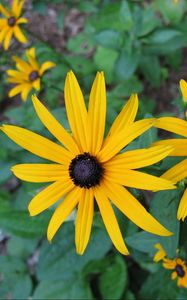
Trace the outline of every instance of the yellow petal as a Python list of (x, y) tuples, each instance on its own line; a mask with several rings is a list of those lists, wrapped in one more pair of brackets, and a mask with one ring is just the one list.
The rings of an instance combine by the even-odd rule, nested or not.
[(0, 19), (0, 30), (3, 31), (1, 30), (5, 27), (7, 27), (7, 19), (3, 18), (4, 19)]
[(128, 151), (121, 154), (117, 155), (103, 165), (106, 167), (113, 167), (116, 169), (123, 167), (125, 169), (135, 169), (140, 168), (154, 164), (166, 157), (173, 149), (172, 147), (168, 146), (156, 146), (146, 149), (141, 149)]
[(107, 231), (114, 245), (119, 252), (125, 255), (129, 254), (128, 250), (124, 242), (118, 223), (113, 210), (112, 206), (109, 201), (102, 189), (102, 187), (100, 188), (95, 188), (94, 190), (94, 194), (104, 223)]
[(12, 78), (14, 77), (9, 77), (5, 80), (9, 83), (23, 83), (23, 80), (22, 79)]
[(34, 88), (38, 91), (40, 91), (40, 78), (36, 79), (35, 82), (34, 80), (32, 84)]
[(17, 19), (20, 15), (24, 4), (24, 0), (13, 0), (12, 11), (13, 14)]
[(36, 49), (33, 47), (27, 50), (26, 51), (26, 55), (29, 60), (29, 56), (33, 56), (31, 57), (36, 58)]
[(173, 150), (169, 153), (169, 156), (186, 156), (187, 154), (187, 140), (185, 139), (166, 139), (168, 140), (159, 141), (154, 143), (152, 146), (162, 145), (164, 146), (169, 145), (175, 149)]
[(138, 226), (144, 230), (149, 232), (155, 234), (162, 236), (169, 236), (173, 234), (170, 232), (163, 226), (149, 213), (146, 210), (137, 200), (133, 195), (128, 192), (125, 188), (120, 185), (107, 181), (103, 181), (103, 187), (105, 190), (105, 194), (109, 197), (116, 207), (120, 210), (133, 222)]
[(46, 127), (62, 144), (70, 151), (76, 156), (79, 152), (79, 150), (74, 140), (73, 139), (64, 128), (53, 116), (45, 107), (39, 100), (36, 96), (33, 96), (32, 99), (34, 107), (38, 116), (43, 123)]
[(158, 250), (154, 256), (153, 260), (154, 262), (158, 262), (163, 259), (167, 255), (165, 251), (160, 243), (158, 243), (153, 246), (157, 249), (158, 249)]
[(24, 88), (24, 84), (20, 84), (16, 86), (9, 91), (8, 95), (10, 98), (13, 97), (18, 94), (21, 93), (22, 89)]
[(16, 24), (24, 24), (28, 23), (28, 20), (25, 18), (22, 17), (20, 18), (16, 21)]
[(187, 137), (187, 121), (173, 117), (163, 117), (158, 119), (157, 119), (154, 125), (155, 127), (169, 131), (183, 136)]
[(75, 238), (76, 250), (78, 254), (82, 255), (84, 252), (87, 245), (89, 241), (91, 230), (93, 220), (94, 208), (94, 199), (93, 190), (91, 189), (81, 189), (83, 190), (81, 199), (79, 201), (77, 216), (75, 228)]
[(180, 87), (184, 101), (186, 101), (187, 103), (187, 82), (185, 80), (181, 79), (180, 82)]
[(67, 178), (66, 180), (61, 181), (57, 181), (46, 188), (44, 189), (32, 199), (28, 207), (30, 215), (33, 216), (38, 214), (42, 212), (54, 204), (62, 197), (71, 190), (72, 190), (74, 186), (71, 180)]
[(187, 213), (187, 189), (185, 189), (184, 193), (180, 201), (180, 202), (177, 213), (177, 219), (180, 220), (184, 221), (185, 217), (186, 219)]
[(11, 27), (7, 33), (6, 32), (6, 37), (5, 35), (3, 46), (4, 44), (4, 48), (6, 51), (9, 47), (12, 37), (13, 33), (13, 29)]
[(165, 258), (164, 261), (163, 265), (164, 267), (164, 268), (172, 270), (173, 269), (175, 269), (176, 265), (176, 264), (175, 260), (173, 260)]
[(59, 228), (70, 214), (76, 206), (82, 194), (82, 193), (81, 189), (75, 187), (73, 190), (71, 190), (65, 198), (59, 205), (56, 209), (49, 223), (47, 233), (47, 237), (50, 242), (54, 236)]
[(22, 72), (27, 74), (27, 78), (28, 76), (28, 75), (32, 70), (31, 66), (29, 64), (18, 57), (17, 56), (13, 56), (12, 58), (16, 63), (16, 67)]
[(27, 39), (20, 29), (19, 26), (15, 26), (14, 28), (14, 32), (15, 36), (19, 42), (23, 43), (27, 43), (28, 40)]
[(22, 72), (15, 70), (7, 70), (7, 74), (12, 77), (15, 77), (16, 79), (20, 79), (24, 81), (27, 81), (28, 77), (28, 75)]
[(170, 180), (174, 183), (176, 183), (187, 177), (187, 159), (184, 160), (174, 166), (164, 173), (161, 177), (166, 179), (169, 180)]
[(4, 126), (0, 128), (7, 136), (20, 146), (27, 150), (36, 155), (55, 162), (64, 164), (69, 164), (70, 160), (73, 158), (69, 152), (58, 144), (56, 144), (48, 139), (33, 132), (23, 128), (15, 126), (9, 125), (2, 125)]
[(19, 178), (20, 179), (30, 182), (48, 182), (59, 181), (64, 179), (68, 177), (68, 172), (67, 167), (64, 166), (59, 164), (20, 164), (12, 167), (11, 169), (15, 176)]
[(65, 102), (67, 114), (70, 126), (74, 137), (80, 149), (84, 152), (88, 151), (89, 142), (88, 139), (89, 139), (88, 116), (87, 112), (82, 93), (76, 78), (72, 71), (68, 73), (66, 78), (64, 91), (65, 95)]
[(89, 102), (88, 117), (90, 121), (91, 139), (90, 151), (89, 152), (94, 155), (98, 153), (101, 148), (103, 140), (105, 128), (106, 110), (106, 92), (105, 81), (103, 72), (98, 72), (95, 79), (91, 90)]
[(0, 11), (5, 17), (9, 18), (10, 16), (10, 14), (7, 9), (5, 9), (3, 5), (0, 3)]
[(98, 158), (101, 162), (105, 162), (110, 159), (132, 141), (143, 133), (147, 130), (152, 127), (154, 123), (154, 119), (144, 119), (146, 120), (141, 120), (133, 123), (133, 124), (122, 130), (118, 133), (115, 135), (113, 135), (105, 140), (104, 145), (101, 150), (98, 154)]
[(56, 65), (56, 64), (50, 61), (45, 61), (47, 62), (44, 62), (41, 66), (39, 70), (39, 75), (42, 76), (44, 72), (51, 68), (55, 67)]
[(35, 48), (30, 48), (32, 49), (27, 50), (26, 54), (29, 62), (33, 69), (38, 71), (39, 73), (39, 65), (36, 59)]
[(126, 127), (133, 123), (135, 119), (138, 109), (138, 98), (137, 94), (132, 94), (128, 101), (119, 114), (113, 123), (108, 135), (109, 136), (113, 135), (118, 134), (118, 132), (122, 130)]
[(8, 33), (9, 29), (9, 28), (10, 27), (6, 26), (0, 31), (0, 43), (2, 43), (4, 39), (5, 38), (7, 33)]
[(105, 170), (105, 178), (109, 181), (110, 181), (129, 187), (142, 189), (147, 190), (161, 190), (172, 189), (176, 188), (171, 182), (165, 179), (159, 178), (155, 176), (143, 173), (138, 171), (125, 169), (124, 170), (123, 167), (119, 170), (115, 170), (115, 168), (110, 168)]
[(32, 85), (30, 84), (24, 84), (24, 87), (21, 93), (21, 97), (23, 101), (26, 101), (29, 93), (32, 89)]
[(174, 270), (174, 272), (172, 272), (171, 276), (172, 280), (176, 279), (177, 278), (177, 274)]

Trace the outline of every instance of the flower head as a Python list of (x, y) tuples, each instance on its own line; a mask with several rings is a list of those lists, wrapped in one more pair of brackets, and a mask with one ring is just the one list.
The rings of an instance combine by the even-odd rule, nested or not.
[(168, 269), (173, 270), (172, 274), (171, 275), (172, 280), (179, 279), (177, 280), (177, 284), (180, 288), (181, 287), (187, 288), (187, 267), (185, 261), (184, 261), (180, 258), (176, 258), (172, 260), (167, 258), (165, 258), (163, 264), (164, 268)]
[(22, 9), (24, 2), (24, 0), (13, 0), (11, 9), (6, 9), (1, 3), (0, 6), (0, 13), (2, 13), (4, 17), (5, 18), (0, 18), (0, 43), (3, 43), (4, 48), (6, 51), (9, 47), (12, 36), (16, 36), (15, 37), (18, 41), (22, 43), (26, 43), (27, 41), (26, 37), (25, 37), (20, 28), (20, 24), (26, 23), (28, 22), (26, 18), (21, 17)]
[(153, 261), (155, 262), (159, 262), (159, 261), (164, 259), (166, 256), (167, 255), (164, 249), (160, 243), (158, 243), (153, 246), (157, 249), (158, 249), (158, 250), (154, 256)]
[(82, 255), (89, 241), (94, 213), (94, 198), (97, 203), (107, 231), (116, 248), (123, 254), (128, 254), (111, 202), (132, 221), (146, 231), (163, 236), (168, 236), (172, 234), (160, 224), (138, 201), (124, 186), (145, 189), (156, 190), (173, 189), (174, 187), (169, 181), (135, 170), (155, 163), (166, 157), (172, 148), (163, 146), (128, 151), (119, 154), (128, 144), (151, 127), (154, 122), (152, 118), (134, 122), (138, 107), (138, 96), (133, 94), (114, 122), (106, 138), (104, 138), (106, 113), (106, 93), (104, 76), (102, 72), (98, 72), (91, 90), (88, 109), (86, 108), (81, 90), (73, 72), (69, 72), (65, 82), (65, 104), (72, 136), (65, 130), (37, 98), (33, 95), (33, 103), (37, 114), (46, 127), (61, 144), (57, 144), (37, 134), (23, 128), (9, 125), (5, 125), (0, 129), (16, 143), (34, 154), (54, 162), (50, 164), (22, 164), (14, 166), (12, 170), (17, 177), (26, 181), (35, 182), (54, 182), (34, 197), (29, 205), (29, 211), (32, 216), (37, 215), (54, 204), (64, 196), (63, 200), (56, 209), (49, 223), (47, 234), (48, 240), (51, 241), (56, 232), (66, 219), (73, 209), (77, 208), (77, 212), (75, 228), (75, 240), (77, 252)]
[(20, 93), (23, 101), (26, 101), (28, 94), (33, 88), (38, 91), (40, 90), (40, 84), (41, 78), (46, 70), (55, 66), (54, 62), (48, 61), (44, 62), (40, 67), (36, 59), (35, 48), (30, 48), (30, 49), (26, 51), (27, 60), (29, 60), (27, 62), (23, 60), (16, 56), (13, 56), (13, 59), (16, 63), (17, 70), (8, 70), (7, 73), (10, 77), (7, 78), (7, 82), (16, 84), (16, 86), (10, 90), (9, 95), (9, 97), (12, 97)]

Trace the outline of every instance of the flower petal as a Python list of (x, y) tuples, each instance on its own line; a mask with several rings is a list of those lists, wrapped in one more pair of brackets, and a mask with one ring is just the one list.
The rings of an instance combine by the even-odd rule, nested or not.
[(94, 194), (104, 223), (107, 231), (111, 239), (117, 250), (121, 253), (125, 255), (129, 254), (128, 250), (124, 242), (118, 223), (114, 212), (112, 206), (109, 201), (102, 189), (102, 187), (100, 188), (95, 188), (94, 190)]
[(165, 145), (165, 146), (169, 145), (175, 149), (170, 152), (169, 156), (186, 156), (187, 154), (187, 140), (185, 139), (166, 139), (168, 140), (164, 140), (156, 142), (151, 146)]
[(185, 121), (181, 119), (173, 117), (163, 117), (158, 119), (157, 119), (154, 125), (155, 127), (169, 131), (183, 136), (187, 137), (187, 121)]
[(103, 72), (98, 72), (94, 81), (91, 91), (90, 96), (88, 113), (88, 117), (90, 121), (91, 138), (90, 153), (94, 155), (98, 153), (101, 148), (103, 141), (104, 133), (105, 129), (106, 109), (106, 92), (105, 81)]
[(13, 14), (17, 19), (20, 15), (24, 4), (24, 0), (14, 0), (13, 3), (12, 8), (12, 12)]
[(22, 72), (15, 70), (7, 70), (7, 73), (8, 75), (17, 79), (22, 79), (20, 80), (27, 81), (28, 79), (28, 75), (24, 73), (21, 71)]
[(4, 48), (6, 51), (9, 47), (13, 33), (13, 31), (11, 27), (8, 32), (7, 32), (5, 37), (4, 39), (4, 43), (3, 46), (4, 44)]
[(35, 82), (34, 80), (32, 84), (34, 88), (38, 91), (40, 91), (40, 78), (36, 79)]
[(79, 152), (79, 150), (75, 142), (71, 136), (64, 128), (53, 116), (39, 100), (36, 96), (33, 96), (32, 99), (34, 107), (38, 116), (43, 123), (46, 127), (62, 144), (70, 151), (76, 156)]
[(71, 190), (72, 190), (74, 186), (71, 180), (67, 178), (66, 180), (61, 181), (57, 181), (46, 188), (44, 189), (32, 199), (28, 206), (29, 212), (31, 216), (34, 216), (42, 212), (54, 204), (62, 197)]
[(24, 84), (24, 87), (21, 93), (21, 97), (23, 101), (26, 101), (29, 93), (32, 89), (32, 85), (28, 83), (29, 84)]
[(17, 85), (9, 91), (8, 95), (10, 98), (13, 97), (18, 94), (21, 93), (22, 89), (23, 90), (25, 84), (20, 84), (18, 85)]
[(169, 259), (165, 258), (164, 261), (164, 262), (163, 264), (164, 268), (172, 270), (175, 269), (176, 265), (176, 261), (174, 260)]
[(56, 164), (20, 164), (13, 166), (11, 169), (15, 176), (19, 178), (20, 179), (30, 182), (46, 182), (61, 181), (69, 176), (68, 173), (67, 167), (62, 166), (64, 165)]
[(170, 180), (174, 183), (176, 183), (187, 177), (187, 159), (184, 160), (174, 166), (164, 173), (161, 177), (166, 179), (169, 180)]
[(118, 132), (122, 130), (126, 127), (133, 123), (135, 119), (138, 109), (138, 98), (137, 94), (132, 94), (131, 96), (119, 114), (113, 123), (108, 135), (109, 136), (118, 134)]
[(12, 59), (16, 62), (16, 66), (19, 70), (20, 71), (27, 74), (27, 78), (28, 80), (28, 75), (32, 70), (31, 66), (29, 64), (18, 57), (17, 56), (13, 56)]
[(158, 249), (158, 250), (154, 256), (153, 261), (156, 262), (160, 262), (158, 261), (163, 260), (164, 256), (165, 258), (167, 254), (160, 243), (158, 243), (153, 246), (157, 249)]
[(7, 27), (7, 19), (3, 18), (2, 20), (0, 17), (0, 30), (3, 31), (1, 30), (5, 27)]
[(184, 193), (180, 201), (177, 213), (177, 219), (180, 220), (184, 221), (185, 217), (186, 219), (187, 213), (187, 189), (185, 189)]
[(93, 220), (94, 210), (94, 199), (93, 190), (91, 189), (82, 189), (82, 194), (83, 194), (79, 202), (77, 216), (75, 230), (75, 238), (76, 250), (78, 254), (82, 255), (84, 252), (87, 245), (89, 241), (91, 230)]
[(140, 168), (154, 164), (158, 162), (167, 156), (173, 149), (172, 147), (168, 146), (156, 146), (146, 149), (141, 149), (128, 151), (121, 154), (117, 155), (103, 165), (107, 168), (112, 167), (120, 170), (121, 168), (128, 169), (135, 169)]
[(175, 189), (176, 187), (169, 181), (165, 179), (161, 178), (141, 172), (133, 170), (123, 169), (123, 167), (119, 170), (115, 170), (115, 168), (106, 169), (105, 172), (105, 178), (109, 181), (113, 182), (129, 187), (142, 189), (147, 190), (158, 190)]
[(104, 162), (110, 159), (115, 155), (128, 144), (147, 130), (152, 127), (154, 123), (154, 119), (144, 119), (146, 120), (141, 120), (133, 123), (133, 124), (126, 128), (122, 130), (115, 135), (110, 136), (110, 137), (105, 139), (104, 145), (101, 150), (97, 155), (98, 159), (102, 162)]
[(16, 24), (24, 24), (28, 23), (28, 20), (26, 18), (20, 17), (22, 18), (17, 19)]
[(187, 82), (185, 80), (181, 79), (180, 82), (180, 87), (184, 101), (186, 101), (187, 103)]
[(54, 67), (57, 65), (55, 63), (50, 61), (45, 61), (47, 62), (44, 62), (41, 66), (39, 70), (39, 75), (42, 76), (44, 72), (45, 72), (49, 69)]
[(4, 7), (0, 2), (0, 11), (5, 17), (9, 18), (10, 16), (10, 14), (8, 10), (4, 8)]
[(9, 29), (9, 28), (10, 27), (6, 26), (0, 31), (0, 43), (2, 43), (4, 39), (5, 38), (7, 33), (8, 33)]
[(54, 236), (59, 228), (70, 214), (76, 206), (82, 194), (82, 193), (81, 189), (75, 187), (73, 190), (71, 190), (65, 198), (59, 205), (56, 209), (49, 223), (47, 233), (47, 237), (50, 242)]
[(66, 78), (64, 91), (65, 95), (65, 102), (67, 114), (70, 126), (74, 137), (80, 149), (81, 150), (85, 152), (89, 150), (88, 147), (90, 143), (89, 143), (88, 139), (90, 135), (89, 136), (88, 120), (88, 116), (87, 112), (82, 93), (76, 78), (72, 71), (70, 72), (69, 72)]
[(1, 129), (7, 136), (20, 146), (34, 154), (43, 158), (59, 163), (65, 164), (69, 164), (70, 160), (73, 158), (71, 154), (65, 149), (59, 145), (42, 136), (35, 133), (26, 129), (20, 127), (9, 125), (2, 125)]
[(23, 43), (27, 43), (28, 40), (27, 39), (20, 29), (19, 26), (15, 26), (14, 28), (14, 32), (15, 36), (19, 42)]
[(105, 190), (105, 194), (109, 197), (116, 207), (120, 210), (133, 222), (138, 226), (144, 230), (149, 232), (155, 234), (162, 236), (169, 236), (173, 234), (170, 232), (163, 226), (149, 213), (146, 210), (139, 202), (136, 198), (123, 187), (122, 186), (105, 180), (104, 182), (103, 180), (103, 187)]

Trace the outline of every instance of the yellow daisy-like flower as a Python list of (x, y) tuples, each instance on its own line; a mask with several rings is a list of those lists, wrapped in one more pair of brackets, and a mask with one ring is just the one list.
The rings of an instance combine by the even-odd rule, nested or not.
[(153, 261), (155, 262), (159, 262), (159, 261), (164, 259), (166, 256), (167, 255), (164, 249), (160, 243), (158, 243), (153, 246), (157, 249), (158, 249), (158, 250), (154, 256)]
[(4, 16), (4, 18), (0, 18), (0, 43), (3, 43), (4, 48), (6, 51), (9, 47), (12, 36), (16, 36), (15, 37), (18, 41), (22, 43), (26, 43), (27, 41), (26, 37), (25, 36), (22, 32), (20, 28), (20, 24), (26, 23), (28, 22), (26, 18), (21, 17), (22, 9), (24, 2), (24, 0), (13, 0), (12, 5), (12, 6), (9, 10), (7, 9), (0, 3), (0, 11)]
[(180, 288), (181, 287), (187, 288), (187, 267), (185, 261), (184, 261), (180, 258), (176, 258), (173, 260), (165, 258), (163, 264), (164, 268), (172, 270), (174, 270), (171, 275), (172, 280), (175, 280), (177, 277), (178, 279), (177, 284)]
[(89, 241), (94, 213), (94, 197), (97, 203), (107, 231), (116, 248), (123, 254), (127, 255), (128, 251), (123, 239), (119, 226), (112, 207), (111, 202), (133, 222), (146, 231), (163, 236), (168, 236), (172, 234), (160, 224), (139, 202), (124, 186), (152, 190), (162, 190), (175, 188), (172, 183), (167, 180), (143, 173), (135, 170), (155, 163), (166, 157), (171, 150), (171, 147), (159, 146), (146, 149), (133, 150), (118, 154), (123, 148), (153, 125), (154, 119), (146, 119), (134, 122), (137, 113), (138, 105), (137, 95), (132, 95), (130, 99), (115, 120), (108, 134), (104, 140), (106, 112), (106, 93), (104, 76), (102, 72), (98, 72), (91, 90), (88, 109), (86, 108), (81, 90), (73, 72), (69, 72), (65, 82), (65, 104), (70, 127), (72, 132), (72, 136), (64, 129), (37, 98), (33, 95), (33, 103), (37, 114), (46, 127), (62, 145), (57, 144), (35, 133), (20, 127), (8, 125), (3, 125), (2, 130), (6, 135), (19, 145), (36, 155), (54, 162), (53, 164), (25, 164), (17, 165), (12, 168), (13, 173), (19, 178), (31, 182), (54, 182), (34, 197), (28, 206), (31, 216), (37, 215), (54, 204), (64, 196), (64, 200), (60, 202), (51, 219), (48, 228), (47, 235), (49, 242), (71, 212), (77, 207), (77, 212), (75, 230), (75, 237), (76, 249), (79, 254), (83, 253)]
[(12, 97), (20, 93), (23, 101), (27, 101), (28, 94), (33, 88), (38, 91), (40, 90), (40, 84), (41, 78), (46, 70), (47, 70), (55, 66), (55, 63), (48, 61), (44, 62), (40, 67), (36, 59), (36, 57), (35, 48), (32, 48), (26, 51), (26, 55), (28, 60), (28, 62), (25, 61), (16, 56), (13, 56), (13, 59), (16, 63), (17, 70), (8, 70), (7, 73), (10, 77), (7, 78), (7, 82), (16, 84), (16, 86), (10, 90), (9, 94), (9, 97)]
[[(155, 124), (156, 127), (162, 129), (178, 134), (187, 138), (187, 121), (173, 117), (164, 117), (157, 119), (157, 120)], [(170, 180), (174, 183), (180, 182), (182, 180), (186, 178), (187, 178), (187, 159), (185, 159), (171, 168), (160, 177)], [(187, 139), (183, 139), (179, 138), (181, 139), (169, 139), (161, 141), (154, 143), (155, 146), (162, 145), (170, 145), (174, 147), (174, 150), (168, 155), (173, 156), (187, 156)], [(186, 189), (181, 199), (178, 209), (177, 216), (178, 220), (184, 220), (187, 215), (187, 189)]]

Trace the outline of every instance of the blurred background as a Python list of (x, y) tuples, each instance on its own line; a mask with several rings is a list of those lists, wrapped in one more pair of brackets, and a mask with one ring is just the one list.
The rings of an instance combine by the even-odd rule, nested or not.
[[(28, 47), (35, 47), (39, 63), (48, 60), (56, 62), (56, 67), (50, 70), (42, 79), (42, 87), (39, 97), (62, 124), (68, 128), (65, 110), (63, 89), (66, 74), (70, 69), (76, 73), (87, 102), (90, 89), (97, 70), (104, 70), (107, 86), (107, 129), (132, 93), (138, 93), (140, 101), (138, 119), (153, 115), (157, 116), (166, 115), (184, 117), (184, 105), (179, 88), (179, 79), (187, 79), (187, 0), (174, 1), (170, 0), (141, 1), (125, 0), (118, 1), (106, 0), (81, 1), (45, 0), (27, 0), (24, 6), (24, 16), (29, 19), (23, 30), (29, 41), (25, 46), (13, 41), (8, 51), (4, 51), (2, 45), (0, 49), (0, 122), (12, 124), (24, 127), (51, 138), (37, 117), (31, 103), (31, 92), (26, 103), (21, 101), (20, 95), (10, 99), (7, 94), (12, 86), (8, 84), (6, 70), (14, 68), (14, 63), (11, 59), (12, 54), (21, 57)], [(17, 163), (38, 162), (43, 161), (22, 149), (0, 132), (0, 299), (128, 299), (187, 299), (187, 291), (177, 287), (176, 282), (170, 280), (171, 274), (160, 265), (153, 262), (155, 251), (154, 245), (160, 240), (153, 235), (138, 231), (137, 227), (116, 211), (118, 219), (127, 244), (132, 256), (124, 257), (114, 249), (106, 233), (98, 212), (95, 214), (94, 225), (90, 242), (85, 254), (81, 257), (76, 254), (74, 243), (74, 216), (61, 228), (50, 245), (46, 239), (46, 228), (53, 211), (49, 210), (36, 217), (30, 218), (27, 207), (31, 199), (43, 185), (22, 182), (12, 175), (10, 168)], [(171, 256), (175, 255), (179, 240), (179, 226), (175, 214), (177, 203), (173, 202), (169, 216), (165, 211), (167, 204), (174, 196), (175, 191), (158, 193), (154, 196), (150, 193), (132, 191), (136, 196), (162, 223), (168, 225), (174, 219), (172, 225), (178, 233), (165, 244)], [(134, 142), (131, 148), (146, 147), (158, 138), (156, 129), (153, 129)], [(149, 169), (149, 173), (159, 175), (178, 160), (169, 158), (164, 162)], [(11, 1), (1, 1), (2, 5), (10, 6)], [(182, 236), (185, 240), (185, 223)], [(153, 199), (154, 205), (150, 204), (150, 199)], [(168, 192), (172, 198), (168, 200)]]

